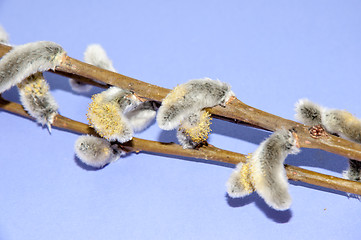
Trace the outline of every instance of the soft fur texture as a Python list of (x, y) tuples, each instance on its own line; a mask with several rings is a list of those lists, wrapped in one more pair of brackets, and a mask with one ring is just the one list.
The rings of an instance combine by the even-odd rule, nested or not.
[(361, 162), (356, 160), (350, 159), (349, 160), (349, 166), (348, 170), (344, 171), (344, 177), (348, 179), (353, 181), (357, 181), (361, 182)]
[(193, 149), (197, 147), (198, 145), (198, 143), (194, 142), (186, 133), (184, 129), (177, 129), (177, 139), (180, 145), (185, 149)]
[(227, 192), (230, 197), (235, 198), (243, 197), (248, 195), (254, 191), (255, 190), (252, 181), (253, 183), (251, 175), (250, 163), (248, 160), (247, 163), (244, 163), (240, 162), (236, 167), (234, 171), (232, 172), (230, 177), (226, 184)]
[(132, 128), (135, 132), (139, 132), (142, 131), (151, 125), (156, 115), (156, 110), (154, 104), (151, 102), (144, 102), (140, 104), (136, 107), (136, 108), (130, 111), (129, 111), (125, 114), (126, 118), (128, 118), (130, 124), (131, 124)]
[[(102, 128), (117, 129), (114, 133), (116, 135), (104, 134), (104, 137), (110, 140), (116, 140), (123, 142), (130, 140), (133, 135), (133, 131), (137, 132), (145, 129), (151, 124), (156, 114), (155, 108), (151, 102), (146, 102), (142, 103), (130, 92), (116, 87), (112, 87), (101, 93), (102, 97), (101, 103), (109, 105), (110, 104), (117, 109), (117, 113), (113, 112), (116, 115), (111, 116), (110, 112), (106, 113), (101, 113), (102, 117), (96, 115), (89, 112), (88, 115), (89, 119), (94, 127), (98, 131), (102, 134)], [(110, 71), (116, 72), (111, 60), (110, 60), (105, 51), (99, 44), (93, 44), (88, 46), (84, 54), (84, 58), (85, 62)], [(90, 90), (86, 85), (77, 82), (73, 80), (70, 80), (73, 90), (77, 91)], [(109, 123), (118, 118), (118, 122), (113, 122), (114, 124)], [(104, 123), (108, 126), (101, 126), (100, 122)], [(116, 119), (111, 120), (112, 117)], [(97, 121), (100, 123), (95, 123)]]
[(184, 149), (191, 148), (195, 148), (206, 142), (209, 134), (211, 130), (210, 127), (211, 121), (210, 114), (205, 110), (203, 110), (198, 112), (194, 112), (188, 115), (182, 122), (177, 131), (177, 139)]
[[(84, 61), (89, 64), (111, 71), (116, 72), (111, 60), (110, 59), (107, 55), (105, 50), (103, 49), (101, 45), (97, 44), (92, 44), (87, 47), (87, 48), (84, 53)], [(70, 78), (69, 83), (73, 91), (80, 93), (87, 92), (91, 90), (93, 86), (86, 84), (82, 83)]]
[(288, 192), (288, 182), (283, 163), (288, 154), (295, 154), (299, 152), (299, 150), (296, 146), (296, 141), (290, 131), (280, 130), (272, 134), (268, 139), (261, 143), (260, 147), (252, 154), (252, 164), (254, 185), (257, 192), (266, 202), (270, 206), (277, 210), (284, 210), (289, 208), (291, 204), (291, 198)]
[(301, 99), (296, 103), (295, 108), (295, 112), (296, 112), (295, 116), (296, 120), (304, 124), (312, 126), (320, 125), (322, 122), (321, 118), (322, 112), (324, 108), (312, 102), (307, 99)]
[(131, 140), (135, 131), (140, 131), (149, 126), (155, 116), (155, 110), (151, 102), (140, 102), (140, 100), (136, 98), (134, 94), (129, 91), (121, 89), (117, 87), (110, 87), (110, 88), (92, 97), (92, 102), (89, 106), (87, 115), (90, 124), (97, 132), (99, 134), (110, 141), (118, 141), (122, 143)]
[(228, 194), (232, 197), (241, 197), (247, 195), (252, 192), (253, 187), (257, 192), (265, 201), (268, 205), (277, 210), (285, 210), (289, 208), (291, 204), (291, 198), (288, 192), (288, 183), (286, 174), (283, 163), (288, 154), (294, 154), (300, 152), (296, 145), (296, 140), (293, 136), (292, 132), (285, 130), (278, 130), (272, 134), (269, 138), (262, 142), (255, 152), (251, 156), (247, 161), (246, 164), (240, 163), (232, 174), (227, 183), (227, 188)]
[(20, 83), (20, 82), (33, 74), (37, 72), (42, 72), (46, 71), (50, 69), (55, 69), (56, 66), (61, 63), (62, 59), (65, 55), (65, 52), (61, 46), (53, 42), (41, 41), (18, 46), (15, 47), (0, 60), (0, 93), (4, 92), (16, 84)]
[(115, 146), (111, 146), (110, 142), (102, 138), (97, 137), (88, 135), (82, 135), (76, 140), (75, 145), (75, 152), (77, 157), (84, 163), (90, 166), (98, 168), (102, 167), (107, 164), (118, 159), (121, 156), (125, 154), (125, 153)]
[(46, 81), (43, 77), (43, 73), (36, 73), (25, 80), (20, 84), (18, 84), (18, 88), (21, 102), (27, 112), (39, 122), (43, 125), (46, 124), (50, 132), (52, 122), (54, 118), (58, 112), (58, 105), (55, 100), (53, 96), (49, 93), (49, 87)]
[[(346, 111), (341, 110), (329, 109), (325, 109), (322, 115), (322, 122), (328, 132), (335, 133), (344, 138), (361, 144), (361, 121), (350, 113)], [(355, 160), (349, 159), (349, 168), (345, 171), (344, 176), (350, 180), (357, 181), (361, 181), (361, 162)]]
[(297, 102), (295, 110), (296, 112), (295, 116), (297, 120), (307, 125), (313, 126), (322, 124), (328, 132), (332, 133), (337, 134), (344, 138), (352, 141), (361, 142), (361, 121), (350, 113), (346, 111), (342, 110), (334, 109), (329, 109), (316, 104), (306, 99), (302, 99)]
[[(339, 135), (340, 136), (351, 141), (354, 141), (361, 144), (361, 120), (357, 118), (347, 111), (334, 109), (329, 109), (318, 105), (308, 100), (300, 100), (296, 105), (296, 118), (303, 123), (309, 125), (318, 125), (322, 124), (328, 132)], [(361, 162), (355, 160), (349, 159), (349, 166), (348, 170), (344, 172), (344, 176), (351, 180), (357, 181), (361, 181)]]
[(87, 114), (90, 125), (96, 130), (98, 134), (103, 137), (110, 141), (118, 141), (122, 143), (131, 140), (133, 136), (133, 130), (130, 124), (128, 119), (123, 115), (134, 108), (140, 103), (138, 99), (131, 92), (115, 87), (111, 87), (111, 88), (93, 96), (92, 98), (92, 102), (89, 106), (88, 112)]
[(348, 139), (360, 143), (361, 141), (361, 121), (350, 113), (346, 111), (333, 109), (325, 109), (322, 115), (322, 124), (325, 126), (326, 130), (332, 133), (335, 133), (346, 139)]
[(195, 79), (176, 87), (167, 95), (158, 111), (157, 120), (159, 127), (165, 130), (171, 130), (177, 128), (186, 117), (195, 112), (198, 112), (203, 109), (209, 107), (213, 107), (219, 105), (225, 105), (226, 103), (234, 94), (231, 90), (229, 85), (218, 80), (214, 80), (207, 78), (202, 79)]
[(97, 44), (92, 44), (87, 47), (87, 48), (84, 54), (84, 61), (89, 64), (111, 71), (116, 72), (111, 60), (110, 59), (107, 55), (106, 52), (101, 45)]
[[(51, 125), (53, 122), (54, 117), (58, 114), (58, 105), (49, 90), (49, 86), (45, 79), (44, 80), (43, 74), (38, 72), (32, 75), (21, 81), (18, 85), (19, 94), (22, 105), (29, 115), (35, 118), (37, 122), (43, 125), (46, 124), (50, 132), (51, 130)], [(8, 36), (4, 29), (0, 25), (0, 43), (8, 44)]]

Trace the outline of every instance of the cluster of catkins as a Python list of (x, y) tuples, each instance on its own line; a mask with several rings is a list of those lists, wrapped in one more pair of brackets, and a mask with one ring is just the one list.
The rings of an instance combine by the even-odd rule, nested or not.
[[(132, 139), (134, 132), (141, 131), (149, 126), (156, 114), (154, 103), (150, 101), (142, 102), (135, 94), (130, 91), (115, 87), (111, 87), (106, 90), (92, 96), (92, 101), (89, 106), (87, 116), (90, 126), (94, 128), (100, 137), (88, 135), (80, 136), (75, 143), (75, 152), (79, 159), (86, 164), (98, 168), (116, 160), (125, 154), (118, 143), (123, 143)], [(84, 61), (95, 66), (111, 71), (116, 71), (111, 61), (102, 47), (96, 43), (88, 46), (84, 54)], [(90, 87), (75, 80), (71, 79), (69, 81), (72, 88), (78, 92), (84, 92), (90, 90)]]
[[(58, 105), (49, 91), (49, 86), (43, 76), (42, 72), (52, 69), (53, 71), (57, 65), (61, 63), (66, 54), (62, 47), (55, 43), (46, 41), (41, 41), (18, 46), (13, 46), (12, 50), (0, 59), (0, 94), (9, 89), (16, 84), (19, 91), (21, 102), (26, 111), (42, 125), (46, 124), (50, 132), (51, 129), (51, 125), (55, 116), (58, 114)], [(0, 43), (4, 44), (8, 44), (8, 36), (4, 29), (0, 26)]]
[[(291, 198), (288, 192), (288, 185), (286, 173), (283, 164), (286, 157), (290, 154), (295, 154), (299, 152), (297, 145), (297, 140), (291, 131), (283, 129), (274, 132), (269, 138), (262, 142), (255, 152), (248, 156), (246, 163), (239, 163), (226, 184), (229, 196), (234, 197), (244, 197), (255, 191), (263, 198), (268, 205), (277, 210), (285, 210), (289, 208), (291, 204)], [(326, 108), (318, 105), (306, 99), (302, 99), (296, 105), (296, 119), (306, 125), (315, 126), (322, 125), (330, 134), (335, 134), (349, 140), (361, 143), (361, 120), (356, 118), (350, 113), (346, 111)], [(361, 162), (350, 159), (348, 170), (344, 172), (344, 177), (350, 180), (357, 181), (361, 181)]]
[[(218, 105), (223, 106), (234, 98), (234, 94), (227, 83), (207, 78), (192, 80), (177, 86), (163, 99), (161, 106), (157, 110), (157, 103), (150, 101), (145, 101), (136, 96), (133, 92), (116, 87), (111, 87), (104, 91), (92, 96), (92, 101), (89, 106), (87, 116), (90, 126), (94, 128), (99, 136), (83, 135), (77, 139), (75, 145), (75, 152), (78, 158), (86, 164), (95, 167), (102, 167), (125, 154), (120, 144), (131, 140), (135, 132), (142, 131), (150, 125), (155, 117), (160, 128), (166, 130), (177, 129), (177, 137), (180, 144), (185, 148), (197, 148), (206, 143), (210, 130), (211, 118), (207, 109)], [(67, 56), (62, 47), (55, 43), (43, 41), (13, 47), (11, 51), (0, 59), (0, 94), (17, 84), (21, 102), (27, 112), (41, 124), (46, 124), (50, 130), (55, 116), (58, 114), (58, 106), (49, 91), (49, 87), (43, 76), (42, 72), (53, 69)], [(299, 152), (296, 138), (291, 130), (281, 129), (274, 132), (269, 138), (262, 142), (256, 151), (248, 156), (247, 161), (237, 165), (226, 185), (229, 196), (234, 197), (243, 197), (255, 191), (264, 199), (267, 204), (277, 210), (284, 210), (290, 208), (291, 198), (288, 192), (288, 182), (283, 163), (288, 154), (295, 154)], [(328, 109), (315, 104), (307, 100), (300, 100), (296, 106), (296, 118), (303, 123), (309, 125), (322, 125), (329, 133), (336, 134), (349, 140), (361, 143), (361, 121), (346, 111)], [(84, 56), (84, 61), (95, 66), (116, 72), (103, 47), (93, 44), (86, 49)], [(345, 177), (351, 180), (361, 181), (361, 162), (350, 159), (349, 169), (345, 173)], [(89, 91), (90, 87), (73, 79), (69, 79), (70, 84), (74, 91), (80, 92)], [(8, 44), (8, 36), (0, 25), (0, 43)]]
[[(93, 96), (88, 111), (87, 115), (90, 126), (94, 128), (99, 136), (80, 136), (75, 144), (75, 152), (80, 160), (93, 167), (101, 167), (117, 159), (125, 154), (119, 144), (132, 140), (134, 132), (141, 131), (148, 127), (157, 114), (158, 127), (167, 130), (178, 129), (177, 137), (181, 145), (185, 148), (196, 148), (206, 143), (210, 130), (211, 119), (210, 113), (205, 109), (219, 105), (224, 106), (234, 95), (228, 84), (215, 80), (206, 78), (191, 80), (174, 88), (166, 97), (156, 113), (157, 104), (151, 101), (144, 101), (136, 96), (133, 92), (116, 87), (112, 87), (100, 93)], [(19, 88), (21, 102), (27, 112), (40, 123), (47, 125), (50, 130), (55, 116), (58, 114), (58, 106), (51, 94), (47, 83), (43, 76), (42, 72), (53, 69), (65, 59), (66, 53), (61, 46), (53, 42), (41, 41), (18, 46), (13, 46), (12, 50), (3, 56), (0, 61), (0, 94), (15, 85)], [(85, 62), (110, 71), (115, 71), (111, 61), (104, 50), (100, 45), (92, 44), (86, 50), (84, 56)], [(90, 90), (90, 87), (73, 79), (69, 79), (72, 89), (77, 92), (84, 92)], [(8, 36), (2, 27), (0, 27), (0, 42), (8, 45)]]
[(292, 131), (282, 129), (274, 132), (269, 138), (262, 142), (255, 152), (248, 156), (246, 163), (240, 162), (236, 167), (226, 185), (229, 196), (234, 197), (243, 197), (248, 195), (255, 191), (264, 199), (267, 204), (277, 210), (285, 210), (289, 208), (291, 204), (291, 198), (288, 192), (288, 182), (283, 163), (286, 157), (290, 154), (295, 154), (299, 152), (299, 148), (297, 146), (297, 140), (294, 136)]
[[(183, 148), (195, 148), (205, 143), (210, 132), (210, 114), (204, 109), (218, 105), (225, 105), (230, 99), (234, 95), (228, 84), (215, 80), (206, 78), (201, 79), (191, 80), (184, 84), (179, 85), (170, 92), (163, 101), (157, 112), (157, 104), (151, 101), (143, 101), (130, 91), (116, 87), (112, 87), (92, 97), (92, 101), (89, 106), (87, 116), (90, 126), (93, 127), (100, 137), (90, 136), (82, 136), (75, 142), (75, 152), (79, 159), (88, 165), (95, 167), (101, 167), (117, 159), (126, 153), (116, 146), (132, 139), (135, 132), (141, 131), (149, 126), (157, 114), (157, 122), (160, 128), (167, 130), (178, 129), (177, 137)], [(85, 62), (108, 70), (115, 71), (110, 60), (100, 45), (90, 45), (85, 52)], [(76, 88), (76, 92), (90, 90), (74, 80), (70, 80), (71, 87)]]

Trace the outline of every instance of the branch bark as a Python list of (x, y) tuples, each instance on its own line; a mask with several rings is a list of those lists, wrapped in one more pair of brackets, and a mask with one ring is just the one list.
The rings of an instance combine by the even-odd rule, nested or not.
[[(142, 151), (145, 152), (159, 153), (168, 155), (181, 156), (220, 162), (235, 164), (246, 161), (246, 156), (242, 154), (237, 153), (217, 148), (213, 146), (204, 146), (196, 150), (192, 149), (183, 149), (180, 145), (173, 143), (164, 143), (141, 139), (137, 138), (133, 138), (132, 140), (121, 145), (126, 151), (138, 153)], [(361, 195), (361, 183), (340, 178), (315, 172), (290, 165), (285, 165), (287, 176), (290, 180), (300, 181), (314, 185), (351, 193)], [(54, 119), (53, 126), (61, 129), (70, 131), (81, 134), (86, 134), (97, 135), (94, 130), (84, 123), (78, 122), (60, 115), (57, 115)], [(4, 110), (27, 118), (32, 119), (26, 112), (20, 104), (8, 101), (0, 97), (0, 108)]]
[[(211, 114), (216, 118), (222, 119), (231, 122), (244, 124), (263, 129), (274, 131), (281, 128), (293, 129), (299, 140), (299, 146), (305, 148), (317, 148), (349, 158), (356, 160), (361, 161), (361, 144), (356, 143), (337, 137), (333, 135), (325, 134), (317, 138), (313, 138), (309, 131), (310, 127), (260, 110), (249, 106), (237, 99), (232, 100), (234, 101), (229, 102), (225, 108), (218, 106), (210, 109)], [(76, 78), (80, 81), (90, 82), (86, 79), (96, 80), (103, 83), (116, 86), (133, 91), (138, 95), (144, 98), (156, 101), (161, 102), (170, 91), (169, 89), (150, 84), (130, 77), (93, 66), (67, 56), (61, 64), (56, 67), (56, 73)], [(12, 48), (6, 45), (0, 44), (0, 57), (7, 53)]]
[[(237, 99), (232, 100), (234, 101), (229, 102), (225, 108), (219, 106), (209, 109), (214, 117), (237, 123), (237, 122), (246, 123), (252, 126), (256, 126), (260, 128), (272, 131), (282, 128), (293, 129), (298, 137), (300, 147), (309, 148), (317, 148), (349, 158), (361, 161), (361, 145), (329, 134), (325, 134), (318, 138), (313, 138), (309, 131), (310, 127), (260, 110), (249, 106)], [(56, 71), (69, 73), (91, 79), (103, 82), (107, 84), (134, 91), (139, 96), (156, 101), (161, 102), (171, 90), (154, 85), (132, 78), (87, 64), (67, 56), (63, 63), (56, 67)]]

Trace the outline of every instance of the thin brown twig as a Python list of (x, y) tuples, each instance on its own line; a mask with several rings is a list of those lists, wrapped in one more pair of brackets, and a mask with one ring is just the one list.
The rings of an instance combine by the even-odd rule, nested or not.
[(1, 57), (11, 50), (13, 48), (7, 45), (3, 44), (0, 43), (0, 57)]
[[(237, 123), (241, 122), (264, 129), (272, 131), (283, 128), (288, 129), (292, 129), (296, 134), (299, 140), (299, 146), (306, 148), (317, 148), (349, 158), (361, 161), (361, 145), (329, 134), (325, 134), (316, 139), (312, 137), (309, 131), (310, 127), (260, 110), (249, 106), (237, 99), (228, 103), (226, 107), (217, 106), (210, 109), (210, 111), (214, 117)], [(95, 67), (77, 60), (70, 57), (67, 57), (60, 65), (56, 67), (56, 72), (65, 72), (102, 82), (122, 88), (134, 91), (139, 96), (156, 101), (162, 101), (171, 90), (144, 82), (116, 73)]]
[[(291, 129), (294, 131), (299, 141), (299, 147), (320, 149), (349, 158), (361, 161), (361, 144), (349, 141), (330, 134), (324, 134), (317, 138), (312, 137), (309, 131), (311, 127), (271, 114), (249, 106), (237, 99), (228, 103), (226, 107), (217, 106), (209, 109), (214, 117), (236, 123), (244, 123), (248, 125), (272, 131), (282, 128)], [(154, 85), (120, 74), (93, 66), (67, 56), (61, 64), (55, 68), (55, 72), (64, 75), (76, 77), (80, 81), (87, 79), (95, 80), (104, 83), (133, 91), (138, 95), (144, 98), (156, 101), (161, 102), (170, 91), (169, 89)], [(12, 49), (9, 46), (0, 44), (0, 57)]]
[[(204, 146), (196, 150), (192, 149), (183, 149), (180, 145), (173, 143), (164, 143), (153, 141), (136, 138), (133, 138), (132, 140), (126, 143), (122, 144), (122, 148), (129, 152), (133, 152), (138, 153), (142, 151), (170, 155), (181, 156), (220, 162), (235, 164), (246, 161), (246, 156), (242, 154), (237, 153), (217, 148), (213, 146)], [(315, 172), (290, 165), (285, 165), (287, 176), (290, 180), (299, 181), (323, 187), (351, 193), (361, 195), (361, 183), (340, 178)], [(93, 129), (84, 123), (78, 122), (60, 115), (57, 115), (54, 119), (53, 126), (62, 129), (68, 130), (76, 133), (85, 134), (97, 135)], [(26, 112), (20, 104), (8, 101), (0, 97), (0, 108), (6, 111), (32, 119)]]

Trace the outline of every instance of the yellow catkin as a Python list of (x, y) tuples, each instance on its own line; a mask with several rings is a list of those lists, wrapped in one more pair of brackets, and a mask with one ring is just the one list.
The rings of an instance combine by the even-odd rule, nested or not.
[(162, 102), (163, 105), (167, 105), (174, 104), (174, 103), (179, 101), (180, 99), (184, 97), (184, 96), (187, 92), (185, 86), (183, 85), (177, 85), (166, 97)]
[(248, 160), (246, 163), (242, 165), (242, 167), (240, 171), (240, 175), (239, 182), (243, 187), (246, 192), (251, 193), (255, 191), (255, 190), (252, 177), (252, 167), (250, 162)]
[(41, 97), (48, 93), (49, 91), (49, 87), (46, 81), (42, 76), (42, 74), (38, 73), (37, 73), (26, 79), (19, 84), (17, 85), (20, 91), (26, 96), (36, 96)]
[(97, 94), (92, 97), (92, 101), (89, 106), (87, 116), (88, 121), (91, 126), (96, 129), (99, 135), (107, 139), (113, 139), (114, 135), (121, 134), (124, 129), (124, 124), (119, 114), (119, 105), (115, 101), (109, 102), (104, 102), (102, 94)]
[(181, 125), (180, 129), (184, 131), (187, 136), (190, 137), (191, 140), (196, 143), (200, 143), (205, 142), (208, 138), (209, 134), (211, 131), (210, 127), (211, 123), (211, 114), (207, 111), (202, 111), (199, 122), (196, 126), (192, 127), (187, 127), (183, 125)]

